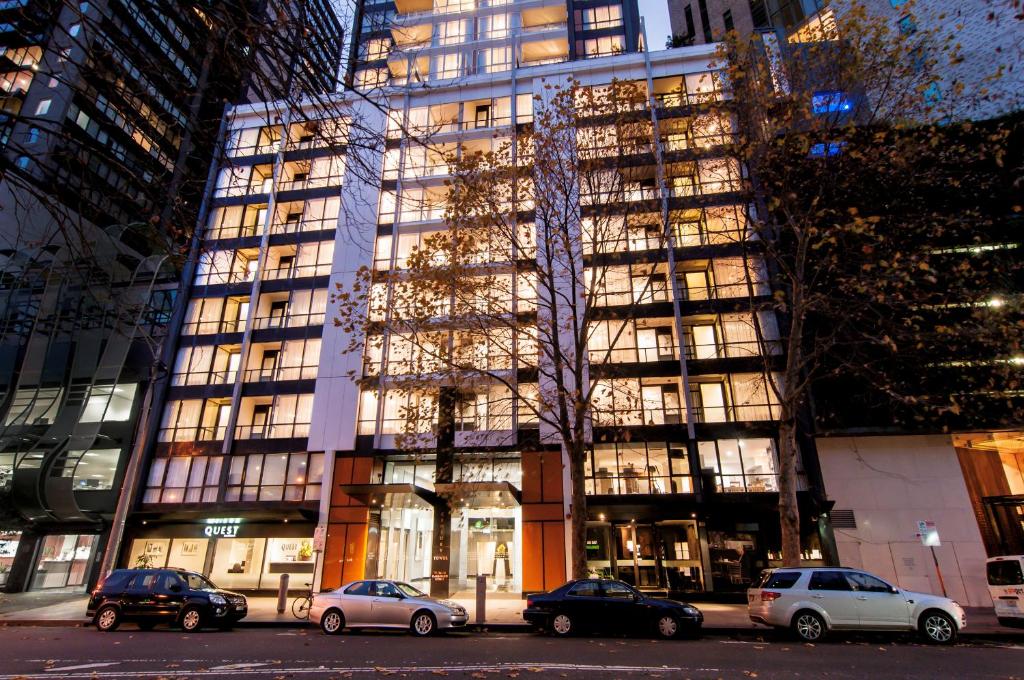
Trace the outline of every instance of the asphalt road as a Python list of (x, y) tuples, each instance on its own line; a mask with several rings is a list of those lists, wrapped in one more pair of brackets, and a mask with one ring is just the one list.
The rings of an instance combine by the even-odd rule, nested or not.
[(399, 678), (557, 678), (600, 679), (657, 677), (677, 679), (732, 678), (934, 678), (938, 677), (1007, 678), (1024, 676), (1024, 647), (1007, 644), (975, 644), (941, 648), (881, 637), (839, 639), (811, 646), (789, 641), (708, 637), (698, 640), (660, 641), (646, 639), (585, 637), (562, 640), (527, 634), (452, 634), (420, 640), (398, 633), (357, 633), (328, 638), (316, 630), (242, 629), (226, 632), (212, 631), (189, 635), (168, 628), (142, 632), (127, 624), (117, 632), (104, 634), (87, 628), (0, 628), (0, 678), (166, 679), (199, 678), (372, 678), (388, 676)]

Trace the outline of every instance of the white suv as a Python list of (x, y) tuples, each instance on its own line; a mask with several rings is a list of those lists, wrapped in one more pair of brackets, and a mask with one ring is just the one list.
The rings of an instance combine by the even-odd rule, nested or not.
[(960, 631), (966, 626), (966, 616), (960, 605), (948, 598), (908, 591), (892, 586), (876, 576), (850, 568), (832, 567), (828, 568), (779, 568), (765, 571), (758, 586), (748, 590), (748, 611), (751, 621), (781, 628), (790, 628), (800, 639), (810, 642), (818, 641), (830, 630), (867, 630), (918, 631), (931, 643), (952, 644)]

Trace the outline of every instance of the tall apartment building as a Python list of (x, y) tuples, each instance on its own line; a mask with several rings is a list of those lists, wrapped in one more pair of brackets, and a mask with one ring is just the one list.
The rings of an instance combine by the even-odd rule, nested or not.
[[(1024, 89), (1024, 53), (1019, 36), (1023, 27), (1015, 3), (989, 0), (950, 3), (943, 0), (857, 0), (879, 20), (890, 24), (893, 34), (915, 43), (914, 58), (938, 60), (938, 76), (932, 97), (958, 97), (966, 102), (958, 117), (987, 118), (1018, 110), (1024, 105), (1021, 93)], [(819, 28), (842, 27), (842, 16), (852, 0), (668, 0), (671, 31), (683, 44), (705, 44), (720, 40), (726, 31), (734, 30), (741, 34), (770, 31), (791, 42), (815, 39)]]
[[(570, 505), (565, 451), (544, 436), (526, 408), (495, 406), (496, 385), (457, 390), (445, 384), (413, 394), (397, 389), (409, 360), (400, 340), (367, 343), (362, 352), (344, 352), (352, 339), (329, 296), (352, 287), (361, 266), (382, 274), (400, 272), (422, 240), (445, 229), (444, 204), (451, 169), (442, 154), (427, 152), (422, 141), (463, 154), (493, 149), (524, 134), (556, 86), (573, 77), (585, 88), (632, 81), (650, 97), (635, 113), (641, 132), (620, 171), (629, 181), (608, 201), (635, 217), (616, 239), (584, 245), (583, 266), (608, 269), (596, 324), (612, 324), (627, 307), (639, 310), (613, 348), (600, 346), (601, 328), (595, 330), (590, 375), (628, 396), (595, 409), (594, 438), (585, 468), (588, 503), (588, 567), (652, 591), (676, 593), (739, 590), (778, 557), (776, 406), (766, 388), (740, 258), (746, 236), (743, 205), (749, 199), (742, 169), (727, 155), (733, 129), (713, 70), (713, 47), (631, 54), (637, 39), (632, 1), (565, 5), (559, 0), (517, 0), (498, 4), (385, 4), (361, 7), (354, 37), (352, 80), (388, 106), (387, 116), (354, 92), (338, 96), (331, 109), (359, 112), (362, 142), (346, 149), (344, 125), (330, 119), (314, 130), (284, 116), (269, 125), (264, 105), (234, 106), (228, 117), (228, 155), (201, 221), (203, 244), (165, 402), (155, 405), (161, 419), (143, 471), (137, 504), (128, 520), (120, 563), (196, 568), (229, 589), (274, 590), (282, 573), (325, 589), (365, 576), (402, 579), (440, 596), (465, 592), (483, 574), (491, 591), (516, 594), (552, 588), (567, 579)], [(830, 542), (813, 448), (804, 454), (800, 490), (807, 560), (827, 560)], [(411, 408), (424, 418), (414, 446), (403, 437)], [(496, 265), (530, 271), (530, 260), (495, 254)], [(665, 248), (662, 201), (670, 207), (674, 249)], [(528, 313), (532, 302), (527, 285), (508, 302)], [(769, 293), (755, 264), (752, 274), (757, 295)]]
[[(961, 412), (906, 419), (894, 417), (901, 407), (872, 393), (872, 387), (845, 375), (816, 386), (814, 432), (825, 492), (834, 505), (830, 515), (839, 561), (844, 565), (869, 569), (906, 588), (926, 592), (948, 592), (960, 602), (974, 606), (989, 606), (985, 575), (985, 557), (1018, 552), (1024, 544), (1024, 483), (1020, 426), (1007, 416), (1017, 407), (1013, 384), (987, 394), (971, 393), (967, 386), (979, 372), (963, 355), (943, 358), (927, 353), (934, 365), (916, 367), (919, 395), (955, 395), (965, 403)], [(889, 25), (894, 38), (907, 41), (921, 58), (938, 57), (937, 79), (923, 94), (951, 116), (982, 119), (1009, 114), (1006, 123), (1017, 127), (1005, 146), (1008, 157), (1020, 157), (1021, 66), (1020, 23), (1009, 3), (987, 2), (946, 3), (927, 0), (873, 0), (865, 3), (876, 19)], [(669, 0), (673, 34), (697, 45), (718, 39), (729, 29), (743, 34), (768, 33), (798, 56), (800, 42), (822, 39), (819, 28), (836, 29), (836, 49), (842, 49), (844, 0)], [(969, 215), (987, 226), (984, 238), (946, 245), (946, 255), (969, 259), (979, 270), (1004, 271), (1003, 265), (981, 263), (985, 257), (1005, 254), (1011, 260), (1021, 248), (1013, 234), (1019, 227), (1012, 175), (973, 159), (954, 172), (960, 179), (970, 172), (986, 179), (985, 188), (948, 200), (931, 199), (929, 209), (942, 214)], [(988, 297), (995, 315), (1010, 300), (1020, 300), (1019, 283), (1010, 277)], [(921, 543), (916, 526), (922, 519), (938, 523), (943, 544), (932, 551)], [(946, 37), (961, 44), (963, 59), (952, 62), (940, 45)], [(893, 215), (911, 205), (907, 186), (888, 209)], [(935, 131), (936, 139), (964, 134), (955, 124)], [(936, 325), (960, 324), (955, 311)], [(1008, 343), (1003, 361), (1020, 362)], [(994, 120), (975, 124), (981, 130), (999, 124)], [(852, 393), (865, 395), (852, 400), (861, 407), (849, 409)], [(824, 93), (833, 90), (829, 83), (820, 83)], [(868, 83), (867, 97), (877, 96)]]
[[(0, 159), (4, 177), (0, 187), (0, 305), (3, 311), (0, 332), (0, 590), (84, 588), (95, 579), (135, 432), (178, 287), (178, 257), (196, 217), (225, 101), (283, 95), (302, 88), (331, 91), (339, 78), (341, 27), (326, 0), (291, 2), (184, 3), (159, 0), (39, 1), (0, 2)], [(317, 40), (281, 33), (298, 25), (317, 25)], [(264, 50), (272, 50), (278, 71), (260, 74)], [(285, 44), (303, 52), (288, 61), (281, 59)], [(256, 45), (245, 44), (246, 36), (261, 36)]]

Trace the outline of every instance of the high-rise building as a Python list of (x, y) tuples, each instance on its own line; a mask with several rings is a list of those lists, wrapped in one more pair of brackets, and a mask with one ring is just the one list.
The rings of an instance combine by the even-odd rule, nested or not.
[(581, 3), (570, 0), (553, 0), (478, 2), (469, 1), (435, 2), (428, 0), (401, 0), (397, 2), (359, 2), (355, 17), (349, 60), (349, 73), (354, 85), (364, 88), (387, 84), (421, 83), (480, 74), (508, 72), (512, 69), (637, 51), (640, 45), (639, 14), (636, 2), (631, 0), (614, 0), (598, 3)]
[(211, 3), (154, 0), (32, 1), (0, 2), (0, 71), (3, 75), (0, 121), (0, 248), (2, 324), (0, 340), (0, 589), (84, 588), (95, 579), (144, 399), (177, 292), (180, 252), (187, 247), (211, 161), (225, 101), (283, 96), (304, 91), (331, 91), (338, 82), (342, 29), (327, 0)]
[[(228, 160), (219, 170), (200, 222), (203, 242), (165, 399), (154, 405), (155, 431), (140, 475), (137, 501), (128, 520), (120, 563), (196, 568), (229, 589), (276, 590), (282, 574), (326, 588), (364, 577), (395, 577), (440, 595), (464, 593), (484, 574), (490, 591), (514, 594), (550, 589), (568, 578), (570, 506), (566, 453), (497, 385), (479, 381), (472, 389), (441, 384), (411, 394), (392, 389), (408, 369), (410, 349), (398, 338), (349, 351), (353, 330), (338, 320), (331, 294), (352, 288), (362, 266), (382, 275), (401, 272), (424, 239), (444, 231), (449, 160), (437, 148), (463, 155), (494, 150), (523, 136), (554, 87), (573, 77), (581, 87), (607, 88), (613, 81), (631, 82), (647, 96), (633, 114), (641, 132), (623, 141), (622, 190), (581, 200), (606, 203), (631, 215), (614, 237), (584, 244), (579, 263), (608, 282), (596, 302), (589, 374), (623, 397), (595, 406), (594, 435), (586, 460), (588, 568), (653, 592), (738, 591), (779, 558), (777, 408), (767, 384), (749, 305), (744, 249), (747, 185), (727, 146), (735, 132), (712, 66), (713, 46), (636, 54), (635, 2), (571, 5), (552, 0), (495, 3), (364, 5), (357, 11), (350, 71), (358, 93), (339, 94), (332, 111), (360, 110), (360, 145), (344, 145), (345, 126), (330, 118), (311, 128), (284, 115), (269, 122), (265, 104), (233, 107), (227, 116)], [(807, 560), (828, 561), (830, 543), (813, 447), (804, 453), (799, 490)], [(530, 271), (530, 256), (494, 253), (498, 265)], [(757, 297), (769, 295), (761, 262), (748, 269)], [(762, 319), (770, 357), (781, 351), (770, 315)], [(527, 314), (534, 301), (526, 285), (509, 299)], [(610, 329), (626, 310), (636, 310), (612, 347)], [(422, 437), (403, 441), (411, 411), (418, 414)], [(528, 358), (525, 344), (513, 361)]]
[[(973, 0), (951, 4), (943, 0), (855, 0), (881, 21), (889, 24), (893, 34), (916, 44), (908, 58), (939, 61), (933, 98), (954, 97), (968, 103), (957, 117), (988, 118), (1024, 107), (1024, 71), (1021, 67), (1024, 55), (1019, 37), (1022, 23), (1014, 3), (997, 0)], [(854, 0), (668, 0), (672, 36), (681, 44), (705, 44), (717, 41), (728, 31), (734, 30), (743, 35), (759, 32), (772, 32), (791, 43), (817, 39), (821, 29), (842, 28), (842, 15)]]

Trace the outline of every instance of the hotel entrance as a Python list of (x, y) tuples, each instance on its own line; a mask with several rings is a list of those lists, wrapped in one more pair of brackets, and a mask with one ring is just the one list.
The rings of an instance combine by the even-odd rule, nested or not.
[(485, 507), (477, 508), (465, 507), (453, 509), (451, 523), (450, 591), (454, 594), (466, 591), (475, 591), (476, 577), (487, 576), (487, 591), (492, 592), (508, 592), (517, 593), (521, 591), (521, 512), (518, 506), (512, 507)]
[(434, 517), (434, 510), (430, 505), (410, 494), (405, 507), (389, 507), (380, 509), (380, 524), (377, 554), (377, 578), (381, 578), (406, 582), (424, 591), (429, 591)]

